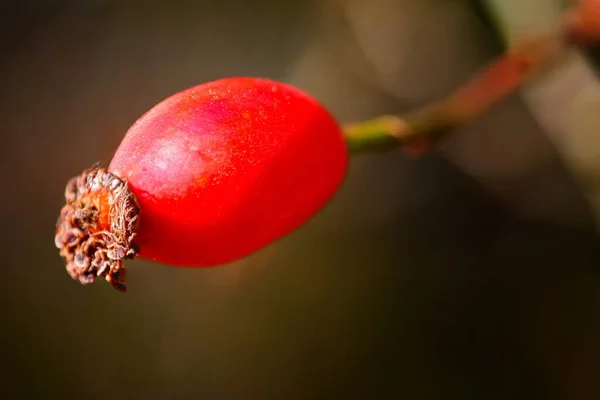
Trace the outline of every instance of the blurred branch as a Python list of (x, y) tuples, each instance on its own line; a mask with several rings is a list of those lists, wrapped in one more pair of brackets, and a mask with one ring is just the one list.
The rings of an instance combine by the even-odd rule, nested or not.
[(576, 6), (566, 14), (565, 21), (565, 25), (568, 37), (573, 42), (582, 45), (589, 45), (600, 41), (600, 0), (580, 0)]
[(600, 41), (600, 0), (581, 0), (568, 10), (555, 29), (548, 33), (521, 40), (509, 48), (507, 52), (492, 62), (478, 73), (474, 77), (443, 100), (406, 115), (387, 115), (364, 121), (345, 125), (344, 129), (349, 149), (353, 152), (378, 151), (392, 150), (399, 146), (409, 155), (418, 156), (430, 150), (436, 141), (448, 134), (452, 129), (467, 123), (487, 112), (491, 107), (516, 91), (563, 53), (571, 45), (586, 46)]

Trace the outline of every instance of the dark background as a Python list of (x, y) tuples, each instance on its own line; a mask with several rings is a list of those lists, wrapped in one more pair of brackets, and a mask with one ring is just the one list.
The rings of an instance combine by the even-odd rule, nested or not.
[(98, 161), (108, 161), (129, 126), (148, 109), (170, 94), (205, 81), (233, 75), (263, 76), (290, 82), (314, 94), (343, 122), (391, 112), (402, 112), (443, 96), (500, 51), (497, 39), (469, 1), (264, 1), (137, 2), (133, 1), (27, 1), (4, 4), (0, 16), (0, 153), (3, 274), (0, 283), (0, 390), (1, 398), (337, 399), (397, 398), (418, 399), (600, 399), (597, 375), (600, 355), (600, 249), (591, 209), (541, 128), (518, 97), (511, 98), (482, 119), (456, 132), (437, 152), (415, 161), (398, 153), (354, 156), (346, 183), (331, 205), (301, 230), (245, 260), (215, 269), (179, 269), (136, 261), (129, 263), (129, 292), (124, 296), (103, 283), (84, 288), (69, 278), (53, 244), (54, 228), (67, 179)]

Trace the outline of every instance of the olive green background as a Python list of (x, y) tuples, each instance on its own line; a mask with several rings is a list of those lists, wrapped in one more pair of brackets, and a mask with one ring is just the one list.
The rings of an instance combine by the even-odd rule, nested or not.
[(482, 119), (461, 129), (434, 154), (415, 161), (397, 153), (354, 156), (345, 185), (330, 205), (304, 228), (245, 260), (215, 269), (179, 269), (136, 261), (129, 263), (129, 292), (124, 296), (103, 283), (84, 288), (69, 278), (53, 244), (54, 228), (67, 179), (98, 161), (107, 162), (129, 126), (150, 107), (171, 94), (201, 82), (233, 75), (263, 76), (291, 82), (314, 94), (343, 122), (391, 112), (402, 112), (445, 95), (500, 51), (498, 41), (466, 0), (384, 0), (139, 2), (133, 1), (50, 1), (19, 1), (0, 12), (0, 132), (2, 275), (0, 281), (0, 394), (1, 398), (90, 399), (598, 399), (598, 359), (600, 355), (600, 248), (590, 209), (541, 128), (518, 97), (511, 98)]

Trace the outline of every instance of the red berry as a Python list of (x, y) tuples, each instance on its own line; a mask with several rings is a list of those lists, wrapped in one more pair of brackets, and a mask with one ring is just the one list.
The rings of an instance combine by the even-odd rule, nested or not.
[(230, 78), (203, 84), (176, 94), (152, 108), (131, 127), (118, 149), (108, 169), (88, 170), (67, 185), (66, 204), (59, 218), (56, 241), (72, 277), (84, 283), (92, 283), (95, 276), (103, 276), (118, 289), (124, 290), (124, 270), (122, 259), (136, 256), (175, 266), (197, 267), (223, 264), (245, 257), (298, 228), (325, 206), (340, 186), (347, 168), (348, 154), (341, 128), (324, 107), (307, 94), (286, 84), (258, 78)]

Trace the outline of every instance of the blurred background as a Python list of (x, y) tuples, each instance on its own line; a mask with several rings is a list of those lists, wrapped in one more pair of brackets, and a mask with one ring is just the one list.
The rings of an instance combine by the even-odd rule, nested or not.
[(97, 161), (108, 162), (128, 127), (150, 107), (175, 92), (206, 81), (233, 75), (261, 76), (290, 82), (315, 95), (343, 122), (410, 110), (446, 95), (497, 54), (516, 36), (548, 28), (560, 14), (563, 1), (543, 0), (468, 1), (464, 0), (206, 0), (197, 2), (109, 0), (23, 0), (3, 7), (0, 17), (0, 171), (4, 181), (0, 203), (3, 254), (0, 287), (0, 394), (2, 398), (219, 399), (599, 399), (600, 339), (600, 249), (597, 230), (600, 216), (600, 88), (591, 55), (574, 51), (521, 92), (451, 137), (431, 155), (414, 161), (398, 153), (355, 156), (344, 186), (331, 205), (302, 229), (245, 260), (215, 269), (181, 269), (134, 261), (129, 263), (128, 294), (122, 295), (103, 283), (84, 287), (69, 278), (52, 240), (66, 181)]

